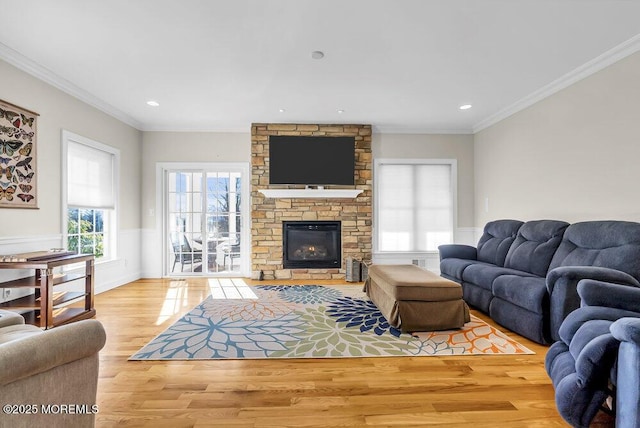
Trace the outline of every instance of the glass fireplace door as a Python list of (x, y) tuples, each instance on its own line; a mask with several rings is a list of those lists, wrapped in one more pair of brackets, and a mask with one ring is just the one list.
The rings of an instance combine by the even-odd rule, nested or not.
[(241, 237), (245, 220), (242, 208), (242, 171), (178, 170), (168, 170), (166, 174), (166, 210), (165, 214), (166, 224), (165, 229), (168, 239), (166, 267), (168, 275), (208, 275), (212, 274), (239, 275), (243, 266)]

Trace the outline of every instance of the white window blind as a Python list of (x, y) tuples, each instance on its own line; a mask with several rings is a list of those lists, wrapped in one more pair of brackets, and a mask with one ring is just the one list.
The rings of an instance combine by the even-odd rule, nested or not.
[(72, 206), (79, 206), (89, 208), (115, 209), (114, 185), (114, 168), (115, 156), (111, 153), (79, 143), (69, 141), (67, 151), (67, 205)]
[(414, 164), (380, 163), (376, 168), (377, 202), (377, 233), (378, 251), (412, 252), (429, 251), (436, 251), (439, 245), (453, 242), (453, 224), (454, 212), (451, 164)]

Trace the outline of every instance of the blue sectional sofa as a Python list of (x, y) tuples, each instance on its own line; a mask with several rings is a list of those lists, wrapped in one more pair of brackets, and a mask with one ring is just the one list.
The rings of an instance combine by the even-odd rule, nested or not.
[(559, 328), (566, 316), (581, 305), (577, 290), (577, 283), (583, 279), (591, 279), (626, 285), (640, 286), (640, 223), (620, 221), (590, 221), (571, 224), (555, 220), (540, 220), (524, 222), (515, 220), (498, 220), (487, 223), (476, 247), (455, 244), (439, 246), (441, 276), (462, 284), (464, 301), (470, 305), (488, 314), (500, 324), (521, 335), (543, 344), (559, 340)]

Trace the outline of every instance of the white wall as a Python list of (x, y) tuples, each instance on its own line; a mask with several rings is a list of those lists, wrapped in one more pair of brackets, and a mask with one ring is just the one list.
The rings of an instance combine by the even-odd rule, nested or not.
[[(500, 122), (475, 134), (475, 224), (481, 228), (489, 219), (512, 218), (524, 220), (551, 218), (571, 222), (599, 219), (610, 219), (640, 221), (640, 200), (638, 196), (640, 145), (640, 53), (636, 53)], [(488, 211), (485, 204), (488, 197)]]
[[(96, 289), (99, 291), (140, 278), (140, 190), (141, 132), (63, 92), (0, 60), (0, 94), (4, 100), (40, 114), (37, 124), (37, 149), (38, 209), (14, 209), (0, 208), (0, 254), (42, 250), (62, 246), (61, 179), (61, 134), (64, 129), (119, 149), (121, 153), (120, 180), (120, 208), (118, 239), (119, 260), (96, 266)], [(16, 272), (0, 271), (0, 281), (15, 276)]]
[(142, 222), (142, 276), (151, 278), (162, 276), (162, 227), (161, 198), (157, 167), (158, 163), (175, 162), (244, 162), (249, 163), (251, 158), (251, 136), (248, 129), (247, 133), (182, 132), (144, 132), (142, 140)]

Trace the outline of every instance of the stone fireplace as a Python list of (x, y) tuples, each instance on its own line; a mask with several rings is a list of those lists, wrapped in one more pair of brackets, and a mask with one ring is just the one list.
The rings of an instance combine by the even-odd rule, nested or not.
[[(252, 238), (251, 255), (253, 272), (262, 271), (265, 279), (344, 279), (344, 260), (349, 257), (370, 260), (372, 248), (372, 176), (371, 125), (275, 124), (251, 124), (251, 166), (252, 170), (251, 187), (251, 202)], [(320, 136), (346, 136), (355, 138), (355, 186), (330, 186), (331, 189), (357, 189), (363, 191), (356, 197), (343, 198), (337, 197), (267, 197), (259, 190), (270, 189), (304, 189), (305, 186), (269, 185), (269, 139), (271, 135)], [(296, 221), (315, 222), (340, 222), (341, 253), (338, 257), (339, 263), (334, 267), (298, 267), (284, 264), (283, 224)], [(303, 257), (320, 257), (324, 250), (319, 248), (302, 248), (298, 254)]]
[(283, 221), (283, 268), (288, 269), (313, 268), (340, 268), (342, 264), (341, 255), (341, 221)]

